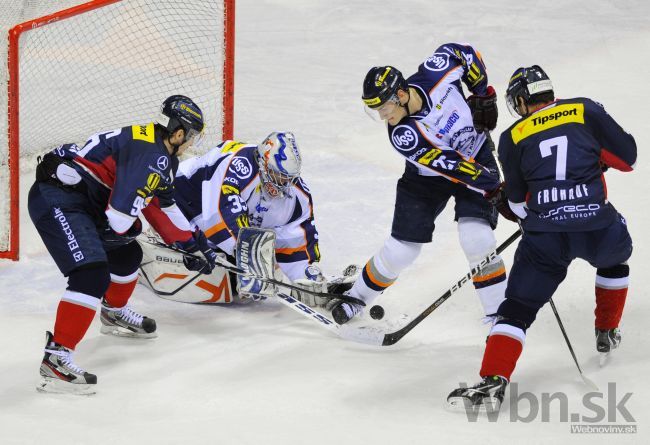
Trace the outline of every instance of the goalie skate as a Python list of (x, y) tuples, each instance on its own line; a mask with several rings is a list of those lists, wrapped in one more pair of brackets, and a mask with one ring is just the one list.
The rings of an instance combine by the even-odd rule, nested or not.
[(481, 382), (471, 387), (463, 388), (457, 388), (448, 395), (447, 400), (447, 408), (453, 411), (477, 412), (483, 412), (487, 413), (499, 411), (503, 401), (508, 382), (504, 377), (498, 376), (485, 376)]
[(155, 320), (151, 318), (141, 315), (131, 309), (128, 305), (121, 308), (115, 308), (102, 301), (100, 320), (102, 324), (100, 332), (104, 334), (108, 334), (118, 336), (136, 338), (153, 338), (157, 337)]
[(96, 375), (89, 373), (78, 367), (73, 361), (73, 352), (66, 348), (53, 342), (53, 336), (51, 332), (46, 332), (46, 340), (45, 353), (40, 368), (40, 373), (41, 379), (36, 388), (39, 392), (43, 392), (65, 394), (90, 395), (96, 393), (96, 387), (97, 379)]

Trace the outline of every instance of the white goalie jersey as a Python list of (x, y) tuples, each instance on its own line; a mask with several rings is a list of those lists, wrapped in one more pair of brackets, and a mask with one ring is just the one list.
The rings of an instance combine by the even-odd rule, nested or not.
[(229, 255), (233, 255), (238, 232), (243, 227), (255, 227), (275, 230), (276, 237), (276, 260), (289, 279), (294, 280), (304, 278), (304, 270), (310, 264), (319, 260), (318, 235), (314, 222), (312, 197), (302, 178), (298, 179), (284, 197), (271, 198), (263, 191), (257, 159), (257, 146), (233, 141), (225, 141), (212, 149), (204, 155), (181, 162), (175, 182), (175, 198), (179, 207), (191, 223), (200, 228), (212, 243)]

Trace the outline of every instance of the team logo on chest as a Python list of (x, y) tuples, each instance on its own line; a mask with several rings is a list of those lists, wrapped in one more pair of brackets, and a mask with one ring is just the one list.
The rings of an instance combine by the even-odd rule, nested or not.
[(229, 167), (229, 171), (242, 180), (246, 179), (250, 177), (252, 173), (252, 166), (250, 162), (246, 157), (237, 156), (233, 158)]
[(408, 126), (404, 125), (399, 125), (392, 130), (391, 137), (392, 141), (395, 148), (401, 151), (408, 151), (416, 147), (418, 143), (418, 138), (417, 134), (414, 129)]

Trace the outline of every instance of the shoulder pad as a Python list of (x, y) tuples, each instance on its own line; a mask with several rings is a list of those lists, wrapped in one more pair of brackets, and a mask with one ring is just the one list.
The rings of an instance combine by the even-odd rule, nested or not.
[(140, 140), (149, 143), (155, 143), (155, 137), (154, 124), (150, 123), (145, 125), (135, 125), (131, 127), (133, 140)]

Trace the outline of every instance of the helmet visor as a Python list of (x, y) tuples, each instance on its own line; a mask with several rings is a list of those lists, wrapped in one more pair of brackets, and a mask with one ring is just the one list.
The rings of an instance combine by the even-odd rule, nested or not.
[(399, 106), (399, 97), (395, 94), (392, 96), (381, 105), (377, 107), (371, 107), (366, 104), (364, 108), (367, 115), (371, 117), (374, 121), (379, 122), (386, 120), (390, 117)]
[(191, 146), (196, 146), (200, 145), (203, 139), (204, 135), (204, 130), (199, 131), (195, 129), (191, 128), (187, 130), (186, 129), (185, 140), (184, 138), (184, 143), (191, 142)]
[(513, 117), (517, 118), (521, 117), (521, 116), (517, 110), (517, 105), (515, 102), (515, 98), (510, 95), (507, 93), (505, 94), (505, 98), (507, 105), (507, 107), (509, 112)]

